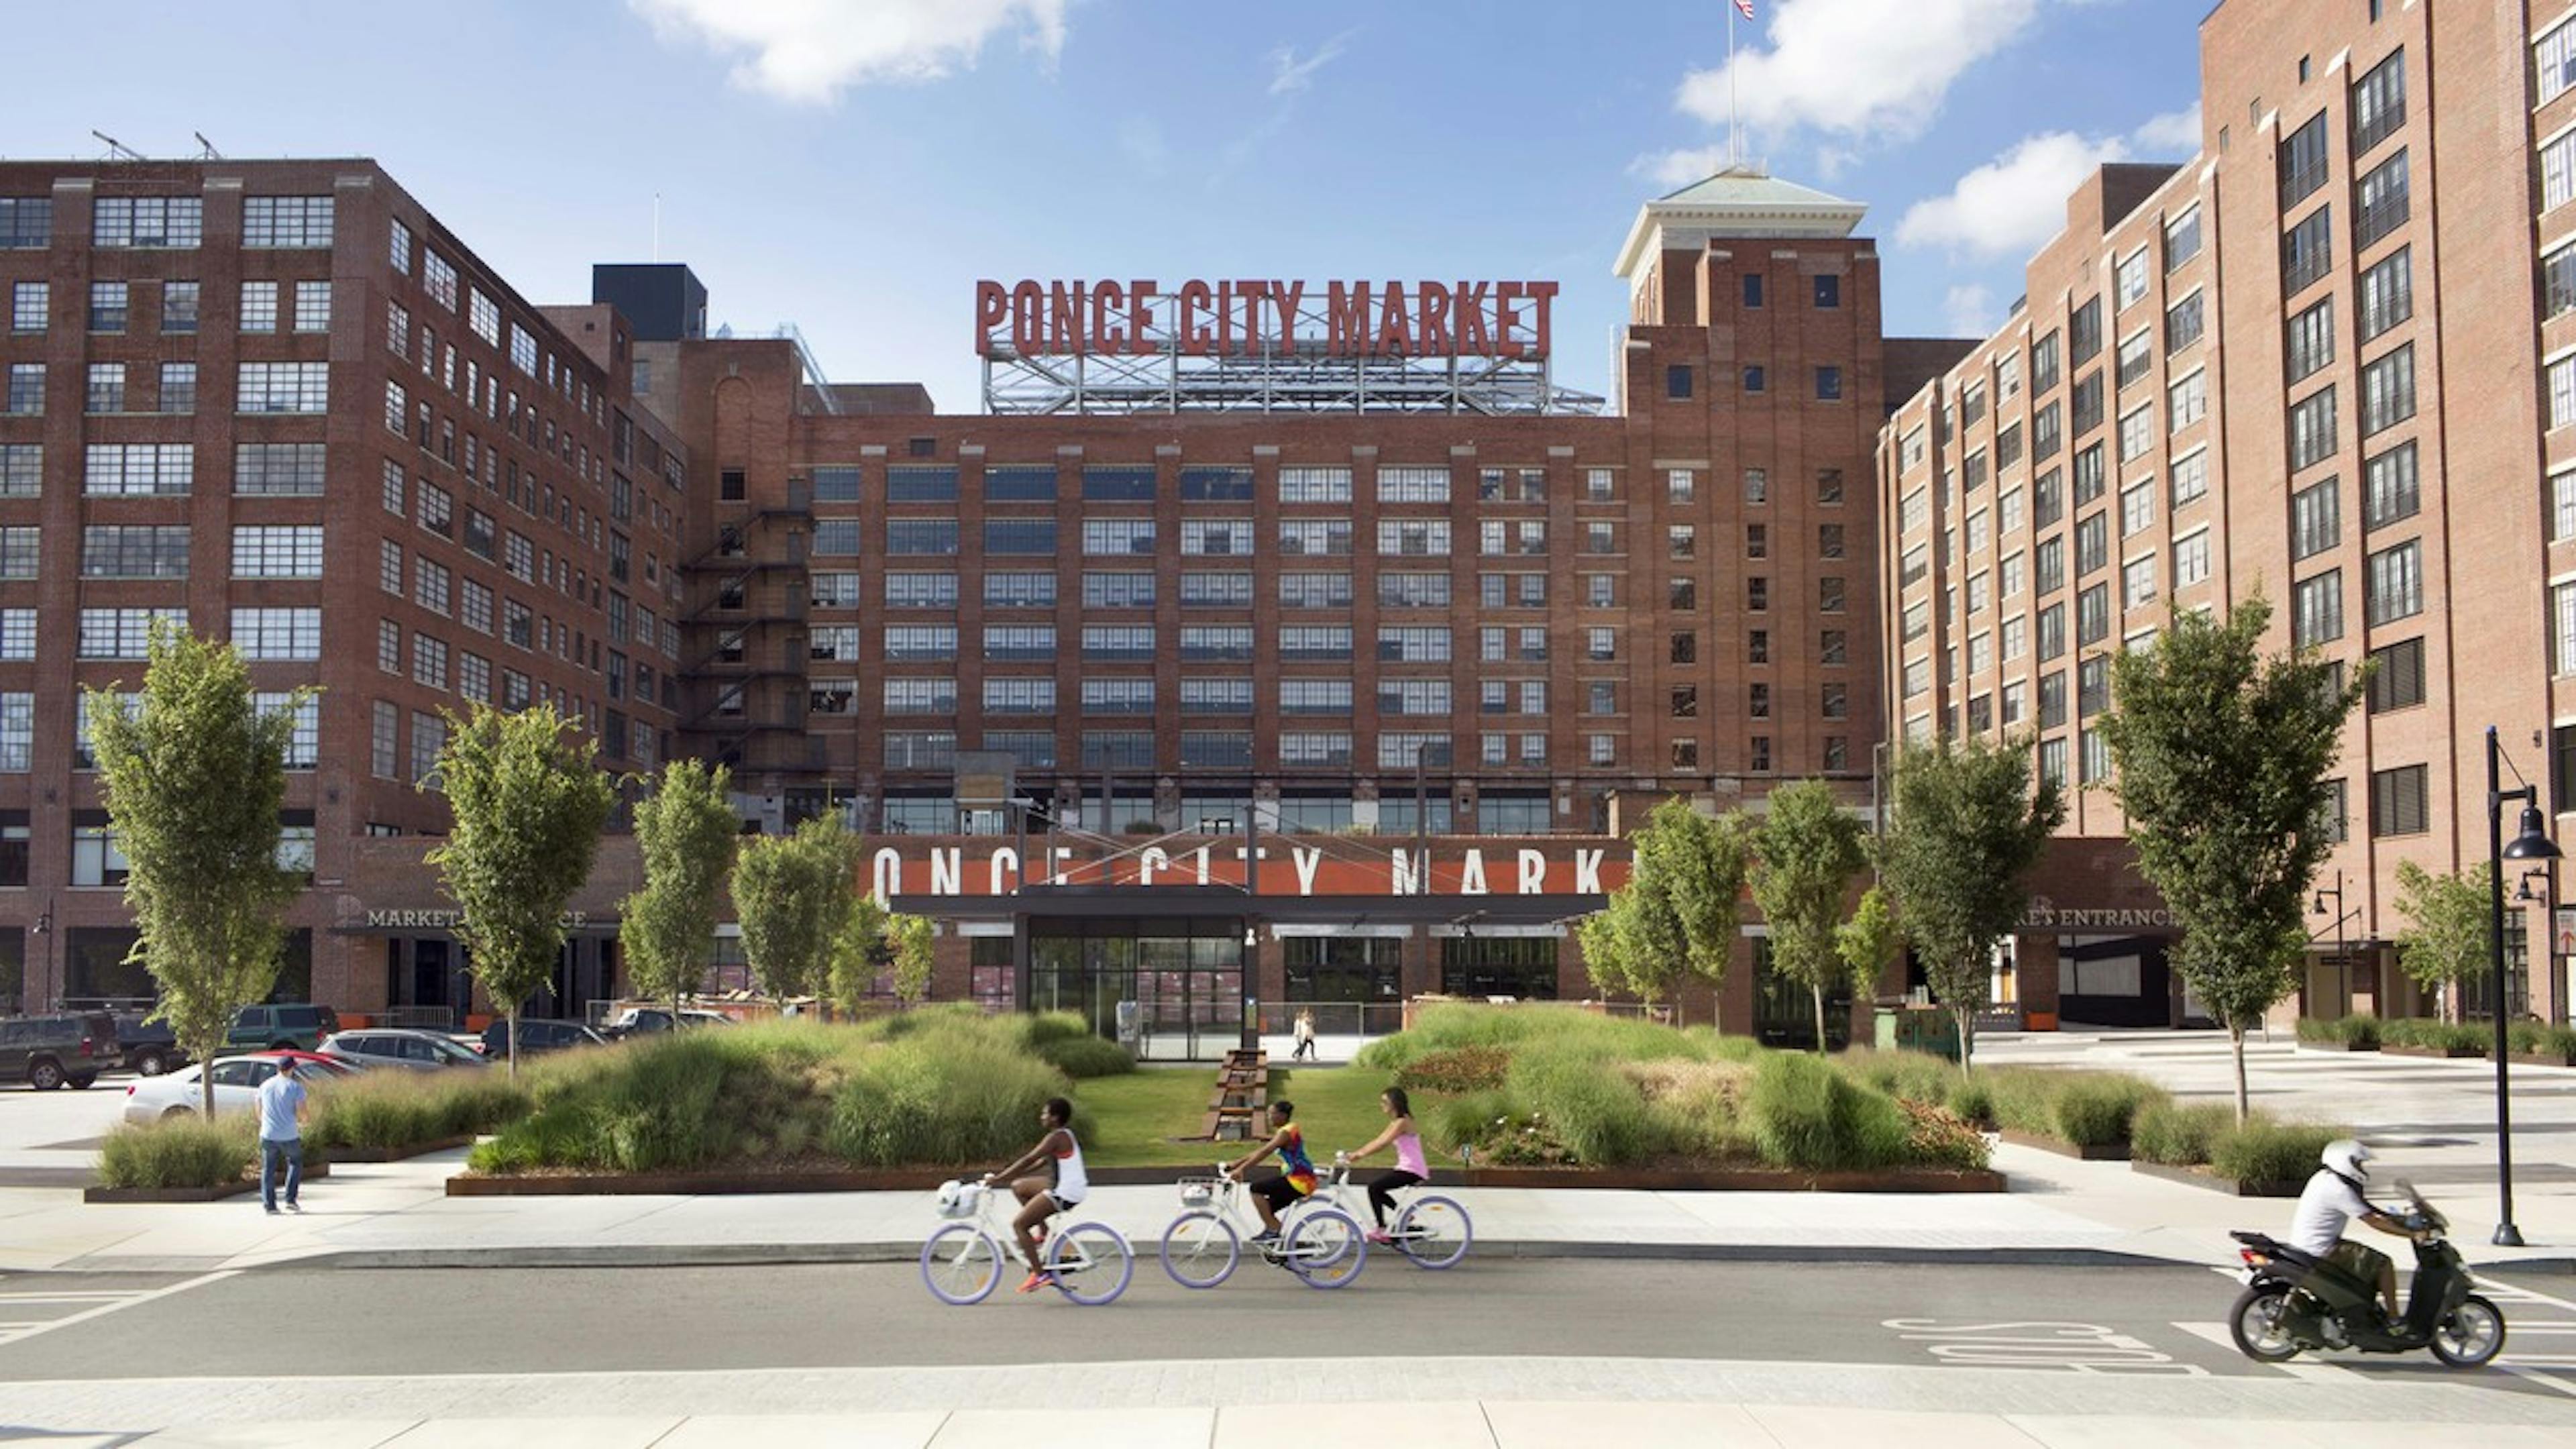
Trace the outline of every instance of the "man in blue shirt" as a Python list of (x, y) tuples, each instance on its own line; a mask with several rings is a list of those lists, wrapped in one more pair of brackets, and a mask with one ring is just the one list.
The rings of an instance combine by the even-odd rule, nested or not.
[(295, 1062), (292, 1057), (279, 1057), (275, 1073), (259, 1087), (257, 1095), (261, 1157), (260, 1184), (264, 1211), (274, 1216), (278, 1211), (275, 1178), (279, 1165), (283, 1165), (285, 1204), (288, 1210), (300, 1212), (298, 1201), (302, 1154), (299, 1127), (306, 1113), (306, 1092), (296, 1079)]

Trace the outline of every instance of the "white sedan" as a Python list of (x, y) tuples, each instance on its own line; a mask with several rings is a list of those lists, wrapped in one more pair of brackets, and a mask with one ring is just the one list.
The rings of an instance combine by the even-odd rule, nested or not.
[[(198, 1065), (136, 1082), (128, 1087), (122, 1118), (131, 1124), (149, 1124), (169, 1117), (194, 1115), (204, 1104), (203, 1073), (213, 1071), (216, 1115), (255, 1110), (258, 1087), (276, 1073), (280, 1053), (220, 1057), (209, 1067)], [(352, 1075), (349, 1068), (296, 1052), (300, 1072), (307, 1080)]]

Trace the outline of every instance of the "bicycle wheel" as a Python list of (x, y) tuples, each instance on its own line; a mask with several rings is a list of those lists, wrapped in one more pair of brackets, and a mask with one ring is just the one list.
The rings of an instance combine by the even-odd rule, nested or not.
[(1240, 1239), (1234, 1227), (1215, 1212), (1188, 1212), (1177, 1217), (1166, 1230), (1160, 1245), (1160, 1258), (1167, 1275), (1182, 1286), (1194, 1289), (1210, 1289), (1226, 1281), (1240, 1261)]
[(1398, 1212), (1390, 1234), (1397, 1249), (1418, 1267), (1434, 1270), (1447, 1269), (1462, 1260), (1473, 1241), (1472, 1221), (1465, 1208), (1453, 1199), (1435, 1195), (1415, 1198)]
[(1283, 1247), (1284, 1263), (1309, 1286), (1322, 1289), (1341, 1288), (1356, 1280), (1366, 1260), (1368, 1246), (1360, 1222), (1337, 1208), (1317, 1208), (1306, 1213), (1288, 1230)]
[(1100, 1306), (1113, 1301), (1125, 1291), (1132, 1279), (1133, 1253), (1125, 1238), (1114, 1230), (1098, 1222), (1082, 1222), (1065, 1227), (1051, 1239), (1046, 1261), (1055, 1286), (1066, 1298), (1086, 1306)]
[(935, 1298), (954, 1306), (966, 1306), (981, 1302), (992, 1293), (1002, 1277), (1002, 1249), (997, 1241), (972, 1223), (953, 1223), (936, 1230), (925, 1243), (919, 1263), (925, 1285)]

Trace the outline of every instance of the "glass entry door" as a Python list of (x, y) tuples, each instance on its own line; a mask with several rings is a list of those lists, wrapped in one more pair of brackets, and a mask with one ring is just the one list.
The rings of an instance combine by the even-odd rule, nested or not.
[(1071, 1011), (1081, 1015), (1094, 1033), (1125, 1045), (1142, 1060), (1213, 1060), (1239, 1043), (1243, 1009), (1242, 925), (1225, 919), (1114, 919), (1031, 922), (1031, 1009)]

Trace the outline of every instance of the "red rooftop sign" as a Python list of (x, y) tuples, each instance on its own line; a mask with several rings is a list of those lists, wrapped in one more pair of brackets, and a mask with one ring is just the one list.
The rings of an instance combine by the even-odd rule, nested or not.
[(1549, 356), (1552, 302), (1560, 287), (1553, 281), (1287, 282), (1263, 280), (1185, 281), (1172, 288), (1150, 279), (1126, 281), (979, 281), (975, 292), (978, 354), (1141, 356), (1250, 356), (1286, 352), (1344, 358), (1461, 356), (1537, 360)]

